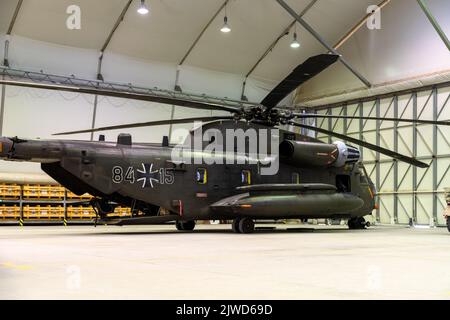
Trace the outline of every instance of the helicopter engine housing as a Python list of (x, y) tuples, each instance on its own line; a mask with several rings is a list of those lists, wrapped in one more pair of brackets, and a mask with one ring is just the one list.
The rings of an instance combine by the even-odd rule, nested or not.
[(332, 144), (286, 140), (280, 144), (279, 152), (281, 161), (292, 165), (315, 166), (330, 166), (341, 167), (347, 164), (359, 162), (360, 154), (359, 150), (340, 141), (335, 142)]

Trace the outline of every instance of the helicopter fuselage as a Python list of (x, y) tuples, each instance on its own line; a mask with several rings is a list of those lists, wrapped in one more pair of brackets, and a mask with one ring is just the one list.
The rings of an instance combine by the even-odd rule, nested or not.
[[(195, 149), (190, 153), (202, 156), (203, 162), (174, 160), (174, 146), (132, 143), (130, 136), (122, 136), (117, 142), (60, 140), (25, 140), (2, 138), (1, 156), (4, 160), (41, 162), (43, 171), (76, 194), (91, 193), (94, 197), (140, 209), (147, 208), (150, 215), (157, 215), (159, 211), (153, 208), (162, 208), (183, 220), (233, 219), (239, 216), (269, 219), (296, 218), (348, 218), (369, 215), (374, 208), (374, 187), (360, 162), (353, 162), (339, 166), (302, 163), (298, 165), (280, 156), (276, 174), (262, 174), (263, 165), (258, 161), (254, 163), (211, 163), (211, 152)], [(279, 130), (278, 143), (288, 140), (311, 145), (322, 143), (317, 140), (287, 131)], [(218, 132), (225, 132), (227, 128), (236, 127), (236, 123), (230, 121), (205, 125), (202, 129), (214, 128)], [(243, 129), (263, 127), (241, 123)], [(225, 151), (219, 156), (225, 159), (231, 155)]]

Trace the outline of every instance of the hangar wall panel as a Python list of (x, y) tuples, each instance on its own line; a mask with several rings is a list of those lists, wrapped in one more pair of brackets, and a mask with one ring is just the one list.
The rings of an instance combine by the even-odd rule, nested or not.
[[(444, 188), (450, 187), (450, 127), (419, 124), (415, 125), (399, 122), (364, 120), (335, 120), (327, 119), (316, 122), (318, 126), (325, 129), (347, 134), (352, 137), (416, 158), (430, 165), (427, 169), (417, 168), (364, 148), (360, 148), (365, 166), (378, 191), (377, 201), (380, 208), (373, 214), (376, 221), (381, 223), (396, 224), (406, 224), (411, 223), (429, 225), (444, 225), (443, 212), (445, 207)], [(450, 120), (450, 87), (436, 87), (431, 90), (419, 90), (410, 94), (381, 99), (374, 97), (372, 101), (356, 104), (348, 104), (344, 101), (341, 105), (330, 108), (326, 107), (315, 108), (314, 112), (321, 114), (390, 117), (407, 119), (438, 120)], [(336, 140), (330, 137), (319, 133), (318, 138), (327, 142)]]

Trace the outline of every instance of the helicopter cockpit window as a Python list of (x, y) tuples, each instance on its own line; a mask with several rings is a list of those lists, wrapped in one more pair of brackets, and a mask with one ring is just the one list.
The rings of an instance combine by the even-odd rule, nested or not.
[(292, 184), (300, 184), (300, 177), (299, 173), (293, 173), (292, 176)]
[(251, 184), (251, 172), (248, 170), (243, 170), (241, 173), (241, 180), (242, 184), (249, 185)]
[(204, 168), (198, 168), (196, 172), (196, 179), (197, 183), (202, 184), (206, 184), (207, 182), (207, 170)]

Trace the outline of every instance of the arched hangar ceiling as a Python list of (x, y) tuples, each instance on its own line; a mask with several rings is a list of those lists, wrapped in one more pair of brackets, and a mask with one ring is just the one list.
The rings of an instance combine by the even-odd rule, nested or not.
[[(435, 71), (437, 62), (443, 69), (450, 68), (450, 55), (416, 2), (411, 0), (392, 0), (382, 11), (382, 29), (372, 32), (363, 27), (339, 49), (352, 66), (372, 82), (378, 83), (429, 71)], [(179, 64), (208, 22), (223, 4), (225, 0), (147, 0), (150, 10), (150, 15), (142, 16), (136, 13), (140, 1), (133, 0), (107, 47), (106, 51), (146, 60)], [(240, 75), (244, 78), (267, 49), (294, 20), (275, 0), (230, 0), (226, 8), (232, 32), (223, 35), (219, 30), (223, 23), (223, 9), (210, 24), (185, 60), (183, 64), (197, 67)], [(23, 0), (12, 34), (28, 38), (61, 45), (100, 51), (122, 12), (129, 4), (129, 0)], [(374, 4), (374, 0), (287, 0), (288, 5), (298, 13), (308, 8), (303, 18), (332, 46), (357, 23), (366, 13), (368, 6)], [(289, 45), (292, 40), (292, 32), (281, 39), (254, 70), (250, 77), (275, 83), (283, 78), (296, 66), (310, 56), (328, 51), (298, 24), (297, 31), (301, 45), (300, 49), (292, 49)], [(300, 90), (308, 100), (319, 95), (361, 87), (361, 82), (339, 63)], [(428, 0), (430, 7), (446, 32), (450, 35), (450, 0)], [(0, 34), (6, 34), (18, 0), (1, 0), (0, 5)], [(80, 6), (82, 15), (82, 30), (70, 30), (65, 27), (67, 6), (74, 4)], [(440, 58), (433, 60), (431, 54)], [(414, 67), (422, 63), (421, 69)]]

